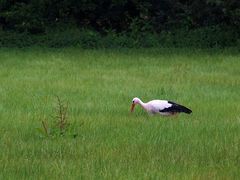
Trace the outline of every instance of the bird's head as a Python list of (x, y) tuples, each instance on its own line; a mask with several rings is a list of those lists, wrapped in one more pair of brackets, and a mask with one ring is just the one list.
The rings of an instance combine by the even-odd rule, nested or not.
[(134, 110), (135, 105), (140, 103), (140, 99), (136, 97), (134, 99), (133, 97), (131, 108), (131, 112), (135, 111)]

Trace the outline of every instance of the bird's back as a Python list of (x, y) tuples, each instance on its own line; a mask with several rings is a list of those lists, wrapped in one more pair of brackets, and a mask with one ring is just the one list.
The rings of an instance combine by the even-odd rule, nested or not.
[(154, 100), (150, 101), (146, 104), (150, 107), (148, 108), (152, 108), (153, 111), (159, 112), (159, 110), (167, 108), (171, 106), (168, 102), (169, 101), (163, 100)]

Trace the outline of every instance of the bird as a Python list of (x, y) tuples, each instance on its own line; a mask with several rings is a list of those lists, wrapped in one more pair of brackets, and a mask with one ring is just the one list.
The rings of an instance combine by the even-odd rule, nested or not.
[(184, 113), (191, 114), (192, 112), (192, 110), (184, 106), (171, 101), (163, 100), (153, 100), (146, 103), (142, 102), (138, 97), (134, 97), (136, 98), (133, 98), (131, 108), (131, 112), (135, 111), (134, 110), (135, 105), (139, 105), (150, 114), (152, 115), (159, 114), (165, 116), (169, 116), (176, 115), (183, 112)]

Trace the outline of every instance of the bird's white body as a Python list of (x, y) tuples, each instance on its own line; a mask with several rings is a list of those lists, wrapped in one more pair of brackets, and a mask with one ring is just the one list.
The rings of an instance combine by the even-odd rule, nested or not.
[(151, 100), (153, 101), (149, 101), (147, 104), (146, 102), (147, 108), (146, 110), (150, 113), (154, 114), (158, 113), (162, 115), (169, 115), (169, 113), (165, 112), (159, 112), (159, 110), (163, 110), (163, 109), (171, 107), (171, 104), (167, 103), (169, 102), (165, 100)]
[(192, 111), (189, 109), (183, 106), (170, 101), (164, 100), (153, 100), (146, 103), (142, 102), (139, 98), (134, 98), (132, 102), (133, 102), (132, 105), (131, 111), (133, 112), (134, 107), (137, 103), (138, 104), (145, 110), (150, 114), (158, 114), (167, 116), (170, 115), (174, 115), (178, 113), (183, 112), (190, 114)]
[(143, 103), (140, 99), (139, 105), (150, 114), (154, 114), (169, 115), (169, 113), (163, 112), (159, 112), (159, 110), (164, 110), (162, 109), (168, 108), (172, 105), (167, 102), (169, 101), (163, 100), (153, 100), (146, 103)]

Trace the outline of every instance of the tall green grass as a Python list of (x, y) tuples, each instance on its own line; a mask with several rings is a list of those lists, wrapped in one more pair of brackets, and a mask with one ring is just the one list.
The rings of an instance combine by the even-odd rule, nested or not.
[[(161, 178), (180, 179), (238, 179), (240, 164), (240, 108), (239, 104), (240, 76), (240, 56), (238, 51), (233, 49), (221, 50), (167, 49), (111, 50), (84, 50), (76, 48), (56, 49), (31, 48), (27, 49), (6, 49), (0, 49), (0, 128), (0, 172), (0, 179), (114, 179), (157, 179)], [(156, 117), (150, 117), (138, 106), (134, 114), (129, 113), (131, 99), (136, 96), (145, 101), (156, 99), (167, 99), (181, 103), (194, 110), (191, 115), (182, 114), (176, 118)], [(46, 119), (51, 123), (56, 100), (56, 95), (69, 102), (68, 118), (72, 125), (69, 133), (77, 133), (76, 139), (70, 135), (51, 137), (44, 137), (36, 130), (42, 127), (41, 120)]]

